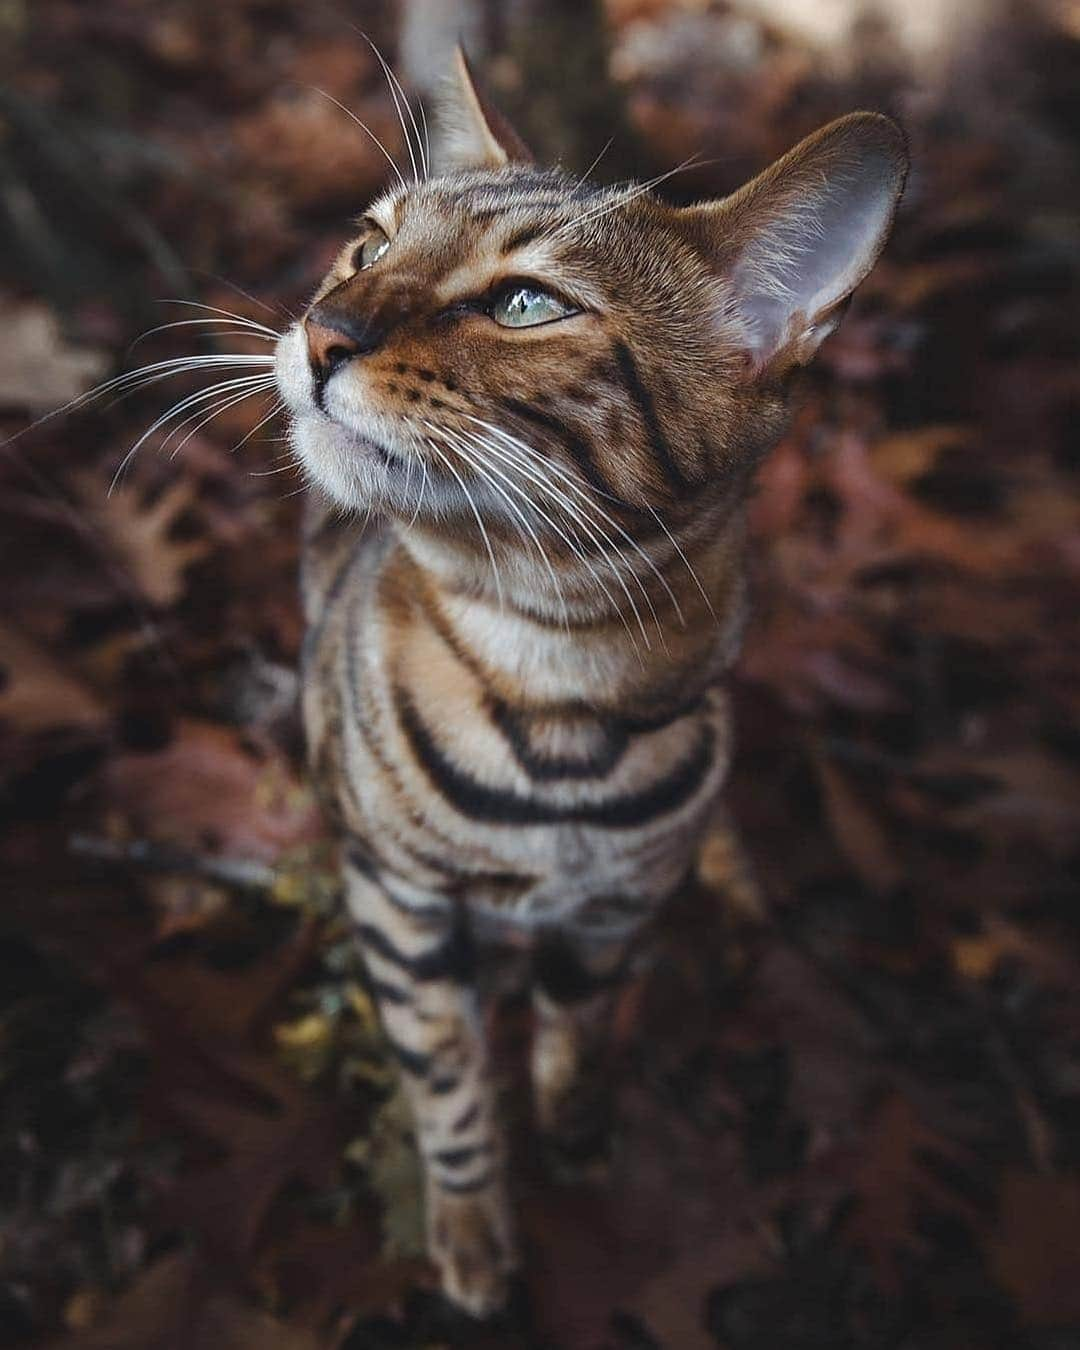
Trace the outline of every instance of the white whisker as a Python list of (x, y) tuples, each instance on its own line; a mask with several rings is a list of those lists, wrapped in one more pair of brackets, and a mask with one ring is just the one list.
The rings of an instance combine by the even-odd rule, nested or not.
[(316, 86), (309, 85), (305, 87), (321, 96), (344, 112), (371, 140), (380, 151), (397, 176), (400, 185), (403, 191), (408, 192), (408, 184), (400, 168), (383, 143), (357, 115), (332, 95)]
[[(217, 387), (203, 392), (198, 399), (185, 400), (188, 409), (194, 408), (187, 416), (173, 426), (167, 433), (157, 447), (159, 452), (164, 451), (177, 434), (204, 415), (208, 407), (213, 408), (215, 415), (217, 411), (231, 405), (233, 400), (239, 402), (253, 393), (268, 390), (273, 386), (264, 379), (257, 382), (245, 383), (240, 389), (234, 388), (226, 392)], [(177, 405), (172, 411), (174, 415), (184, 405)], [(188, 435), (178, 449), (190, 439)], [(177, 450), (173, 450), (171, 457), (175, 458)]]
[(628, 204), (645, 194), (664, 181), (697, 163), (701, 156), (696, 153), (673, 168), (643, 183), (625, 190), (625, 194), (614, 201), (608, 201), (570, 220), (552, 232), (550, 239), (556, 239), (569, 230), (586, 224)]
[(421, 458), (422, 479), (416, 507), (409, 523), (409, 528), (415, 526), (420, 514), (423, 505), (425, 494), (429, 479), (426, 459)]
[(253, 362), (239, 361), (234, 357), (220, 359), (212, 358), (177, 358), (164, 364), (170, 368), (156, 371), (154, 367), (143, 367), (127, 376), (121, 377), (112, 391), (103, 386), (86, 398), (88, 402), (111, 391), (117, 395), (102, 407), (103, 412), (114, 407), (132, 394), (177, 375), (195, 371), (228, 371), (242, 368), (253, 364), (262, 366), (269, 364), (269, 360), (259, 357)]
[[(678, 599), (669, 583), (655, 563), (628, 531), (596, 502), (592, 494), (578, 485), (571, 476), (557, 465), (545, 462), (535, 449), (524, 442), (483, 419), (468, 416), (470, 420), (484, 427), (507, 444), (527, 453), (532, 462), (542, 474), (546, 471), (555, 473), (591, 510), (595, 512), (623, 538), (657, 578), (670, 600), (680, 622), (685, 626), (686, 621)], [(631, 568), (632, 575), (636, 575)]]
[(425, 177), (430, 176), (430, 167), (431, 159), (429, 131), (425, 112), (422, 99), (417, 95), (417, 105), (422, 126), (423, 141), (425, 149), (424, 153), (425, 173)]
[[(170, 422), (177, 414), (188, 411), (191, 407), (214, 398), (228, 390), (234, 390), (239, 386), (251, 387), (251, 393), (268, 386), (273, 376), (247, 376), (233, 380), (221, 382), (208, 389), (187, 396), (164, 413), (142, 434), (125, 454), (118, 467), (108, 490), (110, 496), (123, 472), (140, 447), (159, 430)], [(174, 428), (171, 436), (179, 428)]]
[(467, 442), (447, 429), (441, 428), (433, 423), (426, 421), (422, 424), (443, 437), (452, 446), (484, 477), (488, 484), (502, 499), (520, 522), (536, 549), (547, 571), (562, 612), (564, 626), (569, 633), (569, 616), (560, 584), (549, 558), (535, 531), (517, 505), (511, 501), (505, 490), (489, 477), (493, 473), (521, 496), (532, 507), (531, 500), (511, 483), (507, 477), (489, 463), (479, 461), (466, 448)]
[[(560, 505), (578, 531), (583, 530), (594, 545), (629, 602), (647, 649), (651, 647), (643, 621), (634, 598), (609, 554), (614, 553), (625, 566), (625, 560), (612, 540), (599, 527), (589, 522), (571, 501), (543, 478), (534, 474), (517, 459), (488, 442), (480, 442), (486, 450), (540, 488), (542, 492)], [(600, 587), (625, 625), (626, 621), (618, 604), (589, 562), (583, 551), (569, 539), (550, 517), (545, 515), (544, 520), (562, 539), (583, 564)], [(640, 588), (663, 641), (662, 629), (648, 593), (632, 569), (628, 569)], [(534, 501), (533, 509), (540, 510)], [(602, 537), (603, 543), (597, 537), (597, 532)]]
[[(382, 69), (400, 125), (412, 168), (414, 183), (419, 186), (420, 172), (415, 151), (420, 150), (421, 163), (423, 163), (423, 151), (419, 144), (419, 133), (412, 110), (396, 77), (373, 41), (365, 34), (364, 36)], [(416, 143), (415, 147), (402, 110), (403, 101), (416, 134)], [(427, 174), (425, 165), (424, 174), (425, 178)]]
[(463, 493), (479, 528), (492, 568), (495, 587), (501, 611), (505, 608), (505, 603), (500, 576), (495, 556), (486, 527), (466, 484), (451, 462), (430, 439), (426, 442), (457, 482)]
[(128, 354), (152, 335), (178, 327), (220, 325), (239, 322), (241, 326), (235, 329), (221, 330), (212, 329), (209, 335), (218, 338), (228, 336), (245, 336), (269, 342), (278, 340), (278, 336), (265, 331), (262, 325), (236, 319), (232, 317), (205, 316), (198, 318), (181, 320), (155, 326), (140, 334), (130, 345), (127, 350)]
[(596, 169), (614, 142), (614, 135), (607, 140), (607, 141), (589, 166), (580, 176), (582, 181), (587, 180)]
[[(409, 133), (402, 120), (398, 97), (408, 113), (422, 170), (422, 178), (427, 179), (430, 174), (430, 147), (428, 138), (426, 118), (421, 99), (416, 99), (423, 125), (423, 137), (417, 122), (411, 104), (399, 79), (370, 36), (355, 24), (350, 24), (354, 31), (368, 44), (384, 72), (400, 120), (407, 145), (409, 145)], [(419, 179), (416, 175), (416, 164), (413, 160), (414, 177), (419, 184)]]
[(295, 472), (302, 467), (299, 461), (294, 458), (290, 458), (289, 462), (273, 469), (263, 470), (247, 471), (247, 476), (254, 477), (268, 477), (291, 471)]
[(273, 419), (284, 407), (284, 403), (280, 396), (275, 398), (269, 412), (246, 433), (236, 444), (232, 446), (229, 453), (234, 454), (238, 451), (254, 437), (260, 429)]
[(690, 562), (677, 538), (669, 528), (655, 508), (650, 504), (649, 509), (657, 522), (673, 546), (702, 597), (711, 616), (715, 622), (720, 622), (711, 600), (704, 587), (696, 571)]
[(130, 372), (122, 373), (103, 382), (43, 415), (0, 443), (0, 449), (14, 442), (58, 416), (78, 410), (113, 392), (119, 391), (121, 398), (134, 390), (175, 374), (198, 368), (228, 369), (250, 365), (272, 365), (274, 357), (269, 356), (238, 354), (213, 354), (173, 358), (152, 363)]
[[(270, 392), (268, 385), (235, 394), (212, 407), (211, 411), (189, 431), (170, 453), (170, 460), (175, 460), (187, 444), (206, 426), (227, 410), (238, 405), (259, 392)], [(201, 416), (207, 410), (199, 409), (197, 413), (172, 430), (160, 445), (159, 450), (164, 450), (171, 439), (191, 421)]]
[(203, 310), (213, 314), (226, 317), (257, 328), (266, 334), (276, 339), (282, 336), (281, 332), (248, 317), (223, 308), (189, 300), (174, 298), (162, 298), (156, 303), (187, 306)]
[(403, 491), (403, 495), (408, 499), (411, 485), (411, 480), (415, 461), (417, 457), (415, 454), (409, 454), (407, 462), (405, 483)]
[(248, 291), (232, 280), (204, 269), (196, 268), (190, 268), (191, 272), (196, 275), (201, 275), (228, 288), (273, 316), (276, 320), (282, 318), (293, 321), (298, 317), (288, 307), (280, 303), (271, 304)]

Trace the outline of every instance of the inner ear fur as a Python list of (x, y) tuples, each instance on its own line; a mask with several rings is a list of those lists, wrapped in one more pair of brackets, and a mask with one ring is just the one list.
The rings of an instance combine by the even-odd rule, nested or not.
[(476, 168), (497, 169), (511, 162), (533, 164), (534, 157), (507, 119), (497, 110), (478, 83), (462, 47), (458, 45), (455, 50), (454, 68), (443, 97), (439, 118), (438, 160), (442, 168)]
[(744, 349), (750, 369), (809, 361), (824, 337), (834, 330), (852, 293), (872, 269), (888, 237), (907, 174), (908, 156), (904, 134), (894, 121), (877, 113), (857, 112), (836, 120), (808, 137), (732, 196), (682, 209), (678, 214), (680, 226), (718, 272), (724, 313), (718, 316), (722, 327)]

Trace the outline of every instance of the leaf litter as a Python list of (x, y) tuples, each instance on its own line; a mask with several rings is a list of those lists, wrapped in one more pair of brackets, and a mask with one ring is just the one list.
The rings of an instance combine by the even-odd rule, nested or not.
[[(523, 1004), (511, 998), (499, 1020), (499, 1069), (512, 1122), (532, 1315), (483, 1331), (445, 1313), (423, 1259), (419, 1180), (407, 1116), (358, 961), (337, 912), (333, 850), (304, 779), (296, 718), (298, 485), (274, 421), (234, 451), (263, 412), (255, 399), (199, 429), (173, 460), (149, 441), (108, 496), (120, 458), (162, 408), (161, 386), (41, 426), (0, 449), (0, 788), (5, 808), (0, 854), (10, 885), (0, 930), (0, 1344), (98, 1350), (561, 1346), (573, 1350), (953, 1350), (1062, 1350), (1080, 1336), (1078, 951), (1075, 900), (1080, 871), (1078, 372), (1075, 87), (1080, 49), (1065, 6), (1003, 7), (933, 84), (863, 26), (835, 63), (814, 57), (775, 7), (609, 2), (566, 18), (574, 50), (603, 52), (600, 89), (643, 176), (699, 152), (707, 162), (669, 185), (687, 198), (724, 192), (812, 127), (859, 104), (903, 113), (917, 163), (893, 244), (808, 381), (799, 413), (761, 474), (752, 504), (754, 620), (734, 683), (739, 744), (729, 800), (759, 884), (718, 824), (700, 885), (679, 900), (618, 1013), (619, 1129), (608, 1183), (593, 1189), (551, 1181), (538, 1166), (522, 1103)], [(376, 65), (330, 4), (154, 7), (52, 0), (5, 17), (16, 55), (1, 185), (25, 208), (5, 237), (0, 435), (8, 437), (122, 363), (133, 334), (166, 321), (146, 297), (178, 291), (177, 258), (191, 266), (190, 297), (277, 327), (303, 302), (384, 166), (348, 120), (304, 85), (318, 84), (394, 139)], [(494, 76), (507, 103), (545, 81), (527, 4), (496, 32)], [(594, 105), (571, 86), (563, 104), (518, 108), (539, 146), (573, 144)], [(156, 335), (145, 358), (226, 349), (183, 328)], [(372, 6), (371, 35), (393, 56), (398, 7)]]

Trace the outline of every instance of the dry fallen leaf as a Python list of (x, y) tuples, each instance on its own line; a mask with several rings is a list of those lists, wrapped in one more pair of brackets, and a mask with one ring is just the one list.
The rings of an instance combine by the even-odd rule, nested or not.
[[(803, 382), (802, 409), (757, 478), (752, 616), (739, 684), (732, 797), (770, 891), (763, 914), (724, 835), (709, 838), (702, 868), (730, 905), (705, 892), (666, 919), (657, 963), (619, 1003), (620, 1108), (614, 1184), (601, 1192), (558, 1185), (534, 1164), (534, 1137), (513, 1139), (540, 1343), (595, 1350), (723, 1344), (729, 1350), (874, 1343), (965, 1346), (1069, 1340), (1080, 1220), (1073, 1181), (1049, 1173), (1067, 1149), (1075, 1091), (1076, 953), (1069, 926), (1076, 870), (1078, 475), (1074, 241), (1073, 0), (998, 7), (1000, 27), (970, 43), (947, 92), (909, 82), (894, 66), (901, 47), (872, 15), (837, 51), (867, 54), (844, 80), (747, 5), (697, 0), (603, 0), (604, 34), (592, 6), (559, 5), (559, 44), (520, 41), (551, 6), (525, 0), (487, 33), (494, 92), (524, 102), (544, 139), (592, 125), (605, 76), (619, 84), (600, 178), (659, 173), (698, 151), (703, 161), (658, 187), (676, 201), (725, 194), (800, 136), (855, 106), (904, 109), (916, 164), (891, 243)], [(261, 414), (255, 399), (226, 410), (169, 461), (148, 456), (111, 500), (106, 472), (154, 417), (145, 398), (70, 426), (58, 417), (0, 462), (7, 611), (18, 647), (0, 709), (19, 762), (18, 820), (0, 844), (26, 875), (18, 894), (73, 963), (92, 965), (112, 1014), (121, 1007), (147, 1084), (124, 1062), (86, 1122), (31, 1166), (66, 1174), (105, 1119), (127, 1138), (178, 1139), (181, 1159), (150, 1165), (151, 1195), (177, 1195), (174, 1221), (142, 1199), (129, 1252), (122, 1225), (65, 1222), (37, 1204), (41, 1254), (26, 1270), (31, 1344), (68, 1327), (74, 1350), (322, 1350), (323, 1328), (353, 1348), (460, 1342), (418, 1327), (420, 1263), (379, 1259), (380, 1242), (421, 1250), (416, 1158), (372, 1006), (328, 914), (335, 872), (307, 852), (311, 823), (286, 679), (303, 629), (294, 583), (299, 485), (272, 424), (230, 455)], [(80, 211), (78, 181), (14, 265), (27, 295), (35, 284), (36, 244), (76, 247), (79, 331), (100, 333), (119, 369), (126, 318), (158, 293), (170, 246), (199, 273), (166, 289), (280, 328), (311, 293), (387, 164), (343, 110), (299, 85), (317, 85), (358, 113), (398, 156), (396, 118), (376, 59), (323, 5), (157, 5), (0, 5), (20, 61), (19, 99), (64, 131), (79, 108), (105, 163), (86, 155), (86, 179), (116, 195), (116, 215)], [(42, 306), (29, 308), (30, 347), (0, 334), (0, 389), (23, 426), (44, 374), (50, 409), (94, 377)], [(1, 943), (0, 1159), (12, 1104), (10, 986), (38, 1002), (51, 955), (17, 930)], [(437, 3), (371, 4), (371, 31), (412, 92), (409, 24)], [(0, 187), (47, 187), (50, 168), (11, 117)], [(551, 51), (576, 31), (595, 35), (595, 80), (560, 84)], [(957, 1209), (951, 1179), (967, 1196), (1000, 1182), (1000, 1215)], [(65, 858), (71, 828), (98, 838), (108, 867)], [(705, 1315), (712, 1291), (764, 1315), (742, 1324)], [(127, 875), (137, 859), (172, 856), (175, 871), (139, 874), (139, 905)], [(866, 1291), (867, 1253), (882, 1283), (903, 1272), (902, 1299)], [(88, 1086), (44, 1071), (36, 1084), (49, 1101)], [(50, 732), (76, 714), (77, 735), (19, 736), (21, 723)], [(845, 1233), (829, 1219), (849, 1197), (860, 1207)], [(340, 1166), (339, 1144), (360, 1131), (353, 1167)], [(510, 1007), (513, 1036), (525, 1041), (528, 1007)], [(104, 1229), (123, 1263), (100, 1259)], [(108, 716), (120, 734), (87, 738)]]
[(285, 1323), (244, 1302), (236, 1293), (216, 1283), (209, 1269), (196, 1256), (182, 1252), (161, 1258), (109, 1310), (101, 1324), (56, 1344), (55, 1350), (203, 1350), (319, 1350), (332, 1342), (304, 1328)]
[(156, 501), (148, 503), (138, 486), (121, 483), (109, 490), (96, 475), (78, 475), (75, 481), (88, 513), (93, 517), (140, 594), (153, 606), (165, 608), (175, 604), (184, 594), (186, 569), (211, 551), (212, 544), (204, 538), (176, 538), (174, 532), (179, 519), (195, 502), (196, 486), (189, 479), (179, 478), (163, 491)]
[(846, 1228), (846, 1239), (866, 1252), (883, 1291), (895, 1292), (900, 1288), (899, 1259), (903, 1250), (925, 1250), (926, 1241), (919, 1230), (920, 1211), (930, 1207), (972, 1222), (977, 1216), (971, 1203), (933, 1174), (927, 1164), (927, 1155), (936, 1155), (954, 1165), (962, 1165), (968, 1155), (960, 1146), (926, 1126), (908, 1099), (895, 1093), (882, 1100), (868, 1132), (854, 1179), (857, 1202)]
[(106, 373), (108, 356), (97, 349), (75, 346), (66, 342), (54, 312), (44, 304), (29, 302), (5, 309), (0, 324), (0, 408), (16, 409), (37, 416), (59, 409), (91, 388)]
[[(249, 172), (288, 191), (291, 198), (311, 206), (360, 201), (381, 179), (385, 164), (373, 142), (355, 123), (353, 111), (393, 153), (400, 138), (392, 106), (383, 98), (361, 101), (343, 91), (349, 110), (342, 109), (320, 90), (296, 85), (277, 92), (257, 109), (237, 121), (233, 130), (237, 152)], [(317, 156), (310, 152), (315, 143), (321, 148)]]
[(32, 640), (6, 624), (0, 623), (0, 721), (9, 723), (16, 731), (33, 733), (63, 726), (99, 728), (105, 724), (107, 711), (101, 700), (72, 670)]
[(1010, 1172), (1006, 1176), (997, 1225), (984, 1243), (999, 1279), (1015, 1296), (1029, 1321), (1038, 1326), (1054, 1325), (1064, 1327), (1080, 1321), (1080, 1246), (1076, 1243), (1080, 1225), (1080, 1181), (1074, 1176), (1055, 1176)]
[(977, 934), (957, 934), (950, 943), (950, 954), (957, 973), (966, 980), (983, 981), (991, 977), (1004, 959), (1011, 958), (1029, 965), (1050, 988), (1069, 989), (1075, 978), (1075, 969), (1067, 949), (1063, 949), (1056, 937), (1026, 930), (1007, 920), (991, 916)]
[(880, 892), (894, 888), (904, 878), (904, 870), (899, 853), (875, 812), (866, 792), (820, 750), (814, 760), (821, 784), (828, 815), (837, 845), (863, 882), (873, 890)]
[(104, 789), (115, 808), (124, 813), (135, 835), (200, 851), (222, 851), (242, 858), (273, 861), (282, 853), (317, 838), (322, 828), (313, 797), (277, 751), (254, 752), (235, 730), (208, 722), (189, 719), (178, 722), (173, 740), (164, 749), (149, 753), (128, 753), (115, 756), (105, 770)]

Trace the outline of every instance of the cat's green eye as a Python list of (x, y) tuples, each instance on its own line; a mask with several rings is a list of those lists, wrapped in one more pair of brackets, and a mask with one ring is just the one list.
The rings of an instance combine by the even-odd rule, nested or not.
[(525, 284), (517, 284), (507, 288), (496, 297), (490, 308), (491, 318), (504, 327), (532, 327), (568, 317), (578, 312), (550, 293), (538, 287)]
[(356, 270), (363, 270), (373, 265), (390, 247), (390, 241), (384, 232), (376, 225), (354, 252), (353, 263)]

